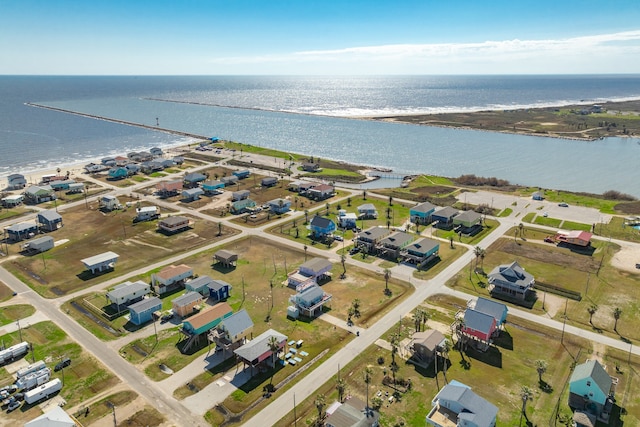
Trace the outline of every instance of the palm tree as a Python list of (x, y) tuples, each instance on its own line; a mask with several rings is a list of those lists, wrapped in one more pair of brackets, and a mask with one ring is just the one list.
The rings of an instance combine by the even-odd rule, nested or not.
[(525, 229), (523, 223), (519, 223), (518, 230), (519, 228), (519, 232), (521, 239), (524, 235), (524, 233)]
[(598, 308), (597, 304), (593, 303), (587, 309), (590, 316), (589, 323), (593, 325), (592, 322), (592, 316), (597, 312)]
[(330, 203), (326, 203), (326, 213), (327, 217), (329, 215), (330, 207)]
[(347, 206), (350, 207), (351, 205), (351, 199), (349, 196), (347, 199)]
[(388, 286), (389, 279), (391, 278), (391, 271), (387, 268), (385, 268), (384, 271), (385, 289), (384, 293), (386, 294), (384, 295), (389, 295), (390, 293)]
[(307, 224), (309, 222), (308, 219), (309, 211), (307, 210), (304, 211), (305, 220), (305, 224)]
[(396, 380), (395, 374), (399, 368), (395, 360), (395, 355), (398, 353), (400, 336), (396, 333), (393, 333), (390, 338), (390, 342), (392, 353), (391, 351), (392, 357), (392, 361), (390, 367), (393, 377), (393, 383), (395, 386)]
[(350, 306), (348, 310), (348, 317), (347, 322), (349, 326), (352, 322), (352, 317), (354, 316), (355, 312), (355, 311), (353, 307), (354, 306)]
[(364, 190), (363, 193), (363, 200), (366, 200), (366, 190)]
[(483, 262), (486, 255), (486, 250), (482, 248), (480, 256), (481, 266), (481, 270), (483, 270)]
[(423, 332), (425, 329), (425, 327), (427, 322), (431, 316), (431, 315), (428, 311), (421, 309), (420, 309), (422, 328)]
[(412, 315), (412, 319), (414, 323), (415, 331), (416, 332), (420, 332), (421, 318), (421, 316), (420, 309), (416, 309)]
[(539, 383), (541, 384), (543, 383), (542, 376), (547, 370), (548, 366), (547, 362), (544, 360), (536, 360), (535, 363), (536, 369), (539, 376)]
[(520, 425), (522, 420), (522, 415), (526, 415), (526, 405), (527, 401), (531, 399), (533, 395), (532, 391), (531, 390), (528, 386), (522, 386), (520, 394), (523, 402), (520, 420)]
[(366, 384), (366, 405), (365, 410), (367, 418), (369, 415), (369, 384), (371, 381), (371, 377), (373, 373), (373, 370), (370, 365), (365, 368), (364, 375), (364, 381)]
[(218, 236), (222, 235), (222, 223), (220, 222), (216, 223), (218, 224)]
[(620, 317), (621, 317), (622, 311), (619, 307), (617, 307), (613, 309), (612, 313), (615, 320), (614, 327), (614, 331), (617, 332), (617, 324)]
[(324, 418), (324, 408), (326, 403), (324, 394), (320, 394), (316, 396), (314, 403), (318, 411), (318, 425), (323, 425), (322, 421)]
[(271, 381), (273, 380), (273, 374), (275, 374), (275, 362), (277, 355), (278, 352), (280, 348), (279, 345), (277, 338), (275, 336), (271, 336), (268, 341), (268, 345), (269, 349), (272, 353), (272, 364), (273, 368), (274, 368), (272, 372)]
[(352, 303), (353, 313), (354, 317), (359, 318), (361, 313), (360, 312), (359, 307), (360, 309), (360, 301), (357, 297), (356, 299), (354, 299)]
[(443, 355), (445, 359), (443, 365), (443, 373), (445, 381), (445, 383), (448, 383), (446, 376), (447, 367), (449, 359), (449, 352), (451, 349), (451, 342), (447, 339), (445, 339), (441, 348), (441, 352)]
[(343, 252), (340, 257), (342, 266), (343, 268), (342, 278), (345, 278), (346, 276), (346, 256)]
[(480, 255), (482, 251), (482, 248), (478, 246), (477, 245), (474, 249), (474, 254), (476, 258), (475, 265), (475, 269), (477, 269), (478, 262)]
[(392, 196), (389, 196), (389, 206), (390, 206), (394, 205), (392, 203), (393, 199)]
[(305, 255), (305, 263), (307, 260), (307, 252), (308, 248), (306, 244), (303, 247)]
[(345, 393), (347, 388), (347, 384), (344, 378), (337, 378), (336, 381), (336, 390), (338, 391), (339, 397), (339, 401), (342, 402)]

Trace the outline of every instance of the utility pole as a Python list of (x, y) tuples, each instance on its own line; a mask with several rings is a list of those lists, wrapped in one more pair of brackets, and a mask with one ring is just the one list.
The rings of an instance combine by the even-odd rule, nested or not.
[(294, 412), (294, 427), (297, 427), (297, 421), (296, 408), (295, 393), (293, 394)]
[(23, 342), (22, 336), (21, 329), (19, 321), (19, 318), (16, 322), (18, 329), (20, 342)]

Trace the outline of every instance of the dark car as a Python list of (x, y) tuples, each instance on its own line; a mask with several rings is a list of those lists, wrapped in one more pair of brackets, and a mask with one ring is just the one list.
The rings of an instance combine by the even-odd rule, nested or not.
[(20, 392), (17, 393), (12, 396), (17, 400), (15, 401), (20, 401), (24, 400), (24, 393)]
[(56, 372), (61, 370), (66, 367), (68, 367), (71, 363), (71, 359), (69, 358), (65, 358), (55, 365), (54, 370)]
[(349, 254), (352, 255), (356, 254), (356, 253), (360, 252), (360, 248), (359, 247), (355, 247), (351, 249), (350, 248)]
[(559, 203), (558, 206), (563, 207), (569, 207), (569, 205), (567, 203), (563, 202), (561, 203)]

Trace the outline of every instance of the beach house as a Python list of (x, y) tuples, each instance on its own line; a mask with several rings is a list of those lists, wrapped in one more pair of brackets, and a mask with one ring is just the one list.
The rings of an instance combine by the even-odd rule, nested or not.
[(207, 308), (192, 316), (183, 322), (181, 330), (190, 336), (199, 336), (207, 332), (216, 326), (225, 319), (231, 316), (233, 312), (232, 308), (225, 302), (223, 302)]
[(590, 245), (590, 241), (592, 237), (592, 233), (584, 231), (574, 230), (572, 231), (558, 231), (553, 238), (556, 242), (565, 244), (569, 245), (573, 245), (581, 247), (586, 247)]
[(163, 294), (183, 287), (186, 280), (187, 279), (193, 276), (193, 269), (185, 264), (178, 265), (171, 265), (162, 269), (157, 273), (151, 275), (151, 281), (153, 286), (157, 288), (158, 294)]
[(423, 238), (406, 246), (403, 255), (406, 261), (417, 265), (422, 266), (438, 256), (440, 242), (429, 238)]
[(101, 197), (99, 201), (99, 205), (100, 209), (107, 211), (110, 211), (122, 208), (122, 206), (116, 197), (112, 195), (105, 195)]
[(233, 175), (235, 176), (240, 180), (247, 178), (250, 176), (250, 171), (246, 169), (242, 170), (233, 171), (232, 174)]
[(151, 285), (140, 280), (139, 281), (133, 282), (127, 281), (114, 287), (113, 289), (107, 292), (106, 297), (107, 301), (116, 306), (118, 310), (121, 305), (127, 305), (139, 301), (151, 293)]
[(136, 208), (136, 217), (134, 218), (134, 222), (139, 222), (146, 221), (158, 218), (160, 215), (160, 209), (156, 206), (144, 206), (142, 207)]
[(470, 210), (461, 213), (457, 215), (453, 218), (453, 226), (458, 227), (457, 231), (468, 235), (472, 235), (478, 232), (482, 229), (482, 216), (480, 213)]
[(240, 214), (244, 213), (253, 208), (256, 206), (256, 202), (251, 199), (246, 199), (242, 200), (239, 200), (232, 203), (230, 209), (231, 213), (236, 214)]
[(463, 320), (460, 328), (462, 333), (474, 343), (476, 348), (482, 351), (486, 351), (491, 343), (492, 338), (497, 329), (497, 323), (495, 318), (491, 315), (479, 312), (473, 309), (468, 308), (464, 311)]
[(174, 196), (178, 194), (182, 189), (183, 184), (182, 180), (173, 180), (171, 181), (167, 181), (159, 182), (156, 186), (156, 192), (158, 196), (162, 198), (166, 198)]
[(435, 227), (443, 229), (449, 230), (453, 228), (453, 221), (454, 217), (458, 215), (459, 211), (452, 207), (443, 207), (431, 213), (431, 220), (436, 222)]
[[(233, 351), (243, 363), (243, 370), (246, 364), (252, 368), (252, 369), (262, 364), (268, 364), (273, 367), (273, 362), (277, 359), (280, 352), (285, 347), (287, 340), (287, 336), (272, 329), (270, 329)], [(277, 348), (275, 355), (271, 348), (270, 342), (275, 341)]]
[(426, 423), (435, 427), (453, 427), (457, 426), (480, 427), (495, 427), (498, 410), (496, 406), (481, 397), (471, 390), (471, 388), (455, 380), (453, 380), (442, 388), (434, 398), (431, 403), (432, 409), (426, 417)]
[(330, 277), (330, 272), (333, 266), (333, 264), (328, 260), (323, 258), (315, 257), (301, 264), (297, 270), (288, 275), (288, 286), (295, 289), (299, 292), (305, 288), (324, 280)]
[(214, 329), (210, 330), (209, 337), (210, 341), (214, 342), (226, 352), (231, 351), (245, 344), (247, 339), (252, 335), (254, 324), (246, 309), (242, 309), (226, 318)]
[(172, 309), (174, 314), (184, 318), (189, 316), (197, 312), (204, 299), (202, 295), (197, 292), (189, 291), (184, 294), (176, 298), (172, 302)]
[(270, 211), (276, 215), (280, 215), (285, 213), (289, 211), (291, 206), (291, 201), (287, 199), (277, 198), (278, 199), (271, 200), (267, 202)]
[(377, 219), (378, 215), (377, 209), (374, 205), (370, 203), (366, 203), (357, 207), (358, 217), (360, 219)]
[(311, 220), (309, 225), (309, 229), (314, 239), (321, 239), (326, 237), (332, 234), (336, 229), (336, 225), (331, 219), (316, 215)]
[(333, 186), (325, 184), (321, 184), (315, 186), (307, 191), (306, 194), (308, 198), (318, 201), (327, 199), (333, 196), (335, 192), (335, 188)]
[(323, 306), (331, 300), (332, 295), (325, 292), (321, 287), (314, 283), (313, 285), (303, 288), (290, 297), (290, 302), (292, 303), (296, 310), (288, 310), (287, 313), (296, 319), (298, 313), (310, 318), (314, 318), (323, 313)]
[(435, 212), (436, 206), (428, 202), (425, 202), (410, 208), (410, 221), (415, 224), (424, 225), (431, 223), (431, 215)]
[(3, 198), (2, 197), (1, 203), (2, 201), (2, 206), (8, 208), (14, 207), (19, 205), (22, 204), (25, 196), (23, 194), (19, 194), (17, 195), (9, 195)]
[(500, 328), (506, 323), (508, 311), (508, 308), (505, 304), (482, 297), (478, 297), (477, 300), (471, 300), (467, 303), (467, 307), (479, 312), (492, 316), (495, 319), (497, 327)]
[(53, 189), (50, 185), (32, 185), (25, 190), (24, 194), (26, 203), (37, 204), (49, 201), (56, 199), (55, 191)]
[(38, 233), (38, 227), (37, 223), (33, 222), (19, 222), (21, 223), (16, 223), (4, 229), (8, 239), (12, 241), (16, 242), (33, 237)]
[(499, 265), (492, 270), (488, 275), (488, 289), (491, 295), (510, 298), (519, 301), (524, 301), (532, 290), (535, 281), (533, 275), (528, 273), (515, 261), (510, 264)]
[(228, 283), (220, 279), (216, 279), (207, 284), (208, 294), (210, 298), (214, 301), (223, 301), (229, 298), (230, 291), (233, 287)]
[(225, 186), (225, 184), (218, 180), (207, 180), (209, 181), (205, 181), (202, 185), (202, 188), (207, 195), (209, 195), (220, 194), (223, 190)]
[(170, 234), (185, 230), (190, 227), (190, 222), (189, 218), (182, 216), (169, 216), (158, 221), (158, 227), (160, 230)]
[(233, 201), (237, 201), (244, 200), (249, 198), (251, 194), (249, 190), (239, 190), (241, 191), (236, 191), (232, 192), (231, 196), (231, 200)]
[(232, 176), (225, 176), (220, 179), (221, 182), (227, 187), (228, 187), (237, 183), (238, 181), (238, 177), (234, 175), (230, 175)]
[(235, 266), (238, 260), (238, 254), (232, 251), (226, 250), (219, 250), (215, 252), (213, 257), (215, 262), (226, 268), (231, 268)]
[(7, 178), (8, 183), (7, 188), (11, 190), (20, 189), (24, 188), (26, 186), (27, 182), (24, 176), (25, 175), (14, 173), (16, 174), (10, 174)]
[(204, 194), (204, 190), (201, 188), (195, 187), (197, 188), (192, 188), (186, 189), (182, 191), (182, 200), (186, 202), (194, 201), (199, 200), (202, 195)]
[(339, 227), (345, 229), (354, 229), (357, 225), (357, 215), (354, 213), (348, 213), (344, 210), (340, 210), (337, 218)]
[(614, 380), (607, 372), (600, 362), (596, 360), (589, 360), (584, 363), (577, 365), (572, 374), (569, 381), (569, 396), (568, 403), (570, 408), (577, 411), (581, 411), (592, 415), (604, 422), (608, 423), (609, 417), (613, 404), (613, 397), (615, 390), (615, 384)]
[(61, 216), (56, 211), (50, 210), (42, 210), (37, 215), (37, 222), (42, 230), (47, 231), (54, 231), (63, 226), (63, 220)]
[(154, 313), (160, 311), (162, 308), (162, 301), (156, 297), (152, 297), (150, 298), (146, 298), (128, 307), (129, 310), (130, 322), (136, 325), (141, 325), (152, 320)]
[(186, 175), (183, 179), (184, 187), (187, 188), (194, 188), (198, 186), (200, 182), (204, 182), (207, 178), (207, 176), (201, 173), (195, 172), (194, 173), (190, 173)]
[(85, 268), (93, 274), (101, 273), (101, 272), (113, 270), (118, 259), (119, 255), (113, 252), (109, 251), (100, 254), (83, 259), (80, 261), (84, 264)]
[(109, 168), (108, 175), (108, 179), (113, 180), (118, 180), (126, 178), (129, 174), (129, 170), (125, 167), (117, 167), (117, 166), (110, 169)]
[(356, 239), (356, 245), (365, 249), (369, 253), (375, 253), (379, 244), (381, 240), (390, 235), (390, 231), (389, 229), (377, 226), (375, 226), (370, 228), (359, 233)]
[(412, 336), (407, 346), (407, 350), (409, 351), (411, 361), (420, 366), (427, 367), (436, 357), (438, 351), (442, 351), (444, 349), (446, 338), (440, 331), (436, 330), (427, 330), (429, 331), (415, 332)]
[(209, 294), (208, 285), (214, 281), (209, 275), (203, 275), (192, 279), (185, 282), (185, 290), (188, 291), (197, 292), (204, 296), (208, 296)]
[(414, 240), (414, 236), (412, 234), (404, 232), (396, 232), (380, 240), (379, 247), (380, 253), (381, 255), (390, 259), (395, 260), (399, 257), (402, 250), (410, 244)]

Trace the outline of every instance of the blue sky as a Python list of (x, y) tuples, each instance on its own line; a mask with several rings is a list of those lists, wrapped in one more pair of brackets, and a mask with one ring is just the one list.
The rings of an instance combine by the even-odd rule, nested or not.
[(555, 0), (423, 1), (273, 0), (155, 0), (0, 0), (0, 74), (126, 75), (293, 74), (489, 74), (640, 73), (640, 3), (636, 0), (594, 1)]

